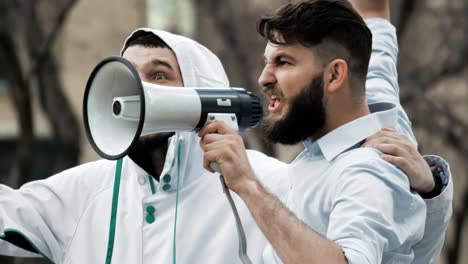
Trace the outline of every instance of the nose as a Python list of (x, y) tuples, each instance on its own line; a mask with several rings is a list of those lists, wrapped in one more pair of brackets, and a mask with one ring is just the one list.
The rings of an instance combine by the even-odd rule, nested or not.
[(276, 83), (276, 79), (274, 74), (270, 66), (268, 64), (266, 65), (265, 65), (260, 76), (258, 80), (258, 84), (262, 87), (271, 87)]

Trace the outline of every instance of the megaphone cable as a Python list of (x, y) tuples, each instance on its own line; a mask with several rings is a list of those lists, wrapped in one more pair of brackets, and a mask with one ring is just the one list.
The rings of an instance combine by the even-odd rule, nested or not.
[(247, 254), (247, 245), (245, 233), (242, 224), (236, 207), (229, 190), (225, 182), (224, 178), (222, 174), (220, 174), (220, 180), (222, 185), (223, 191), (225, 194), (228, 200), (235, 218), (239, 242), (239, 255), (240, 259), (243, 264), (252, 264), (252, 263)]

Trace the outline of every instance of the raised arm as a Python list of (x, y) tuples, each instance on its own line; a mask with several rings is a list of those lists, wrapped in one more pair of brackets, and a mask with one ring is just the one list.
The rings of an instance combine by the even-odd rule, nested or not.
[[(428, 214), (426, 221), (425, 233), (422, 241), (414, 247), (416, 257), (413, 263), (435, 263), (442, 247), (448, 223), (452, 213), (452, 202), (453, 190), (451, 176), (448, 163), (440, 157), (434, 156), (422, 157), (417, 151), (415, 138), (411, 128), (411, 123), (399, 100), (399, 88), (396, 67), (398, 52), (398, 46), (395, 28), (388, 22), (390, 18), (389, 0), (349, 0), (354, 7), (366, 21), (373, 35), (373, 45), (366, 85), (366, 95), (369, 104), (386, 102), (395, 104), (399, 109), (398, 128), (404, 135), (398, 133), (394, 131), (388, 132), (382, 132), (368, 139), (366, 146), (372, 146), (386, 153), (383, 157), (389, 162), (401, 168), (409, 178), (412, 188), (421, 194), (425, 199)], [(434, 178), (431, 169), (435, 169), (437, 165), (443, 171)]]
[(384, 18), (382, 19), (390, 20), (390, 10), (389, 1), (387, 0), (350, 0), (350, 2), (353, 6), (364, 19), (373, 18)]
[(414, 145), (418, 145), (411, 128), (411, 123), (406, 113), (400, 104), (398, 78), (396, 69), (398, 53), (398, 45), (395, 27), (389, 21), (390, 15), (389, 4), (389, 0), (350, 0), (351, 3), (360, 14), (364, 18), (373, 35), (371, 59), (370, 59), (366, 84), (366, 96), (369, 104), (380, 103), (385, 102), (395, 104), (398, 109), (398, 129), (410, 139)]

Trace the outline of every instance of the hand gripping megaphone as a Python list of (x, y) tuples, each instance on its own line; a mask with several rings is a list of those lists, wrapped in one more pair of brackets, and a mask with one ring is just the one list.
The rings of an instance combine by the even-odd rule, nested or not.
[(262, 108), (259, 98), (242, 88), (212, 87), (208, 88), (172, 87), (153, 84), (141, 81), (137, 71), (129, 61), (121, 57), (109, 57), (100, 62), (92, 72), (86, 86), (83, 105), (83, 111), (84, 123), (87, 136), (94, 150), (104, 158), (112, 160), (119, 159), (128, 154), (139, 137), (150, 134), (164, 132), (189, 131), (199, 131), (207, 122), (222, 120), (235, 125), (239, 131), (256, 126), (262, 117)]

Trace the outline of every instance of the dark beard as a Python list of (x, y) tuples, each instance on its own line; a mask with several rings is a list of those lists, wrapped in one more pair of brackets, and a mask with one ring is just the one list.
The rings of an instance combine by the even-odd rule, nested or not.
[(312, 81), (302, 91), (290, 100), (289, 109), (285, 116), (279, 120), (276, 121), (267, 114), (262, 123), (262, 127), (265, 135), (268, 140), (274, 143), (279, 143), (287, 145), (294, 145), (318, 133), (325, 126), (325, 109), (323, 99), (323, 74), (319, 74), (312, 79)]
[(129, 155), (133, 153), (138, 153), (147, 154), (158, 150), (162, 148), (166, 148), (167, 147), (169, 138), (173, 136), (176, 133), (172, 132), (165, 132), (163, 133), (158, 133), (146, 135), (139, 138), (133, 147)]
[(139, 138), (131, 150), (128, 155), (131, 159), (148, 173), (154, 177), (158, 180), (165, 161), (166, 155), (167, 150), (169, 142), (169, 138), (175, 134), (171, 132), (172, 133), (162, 133), (147, 135)]

